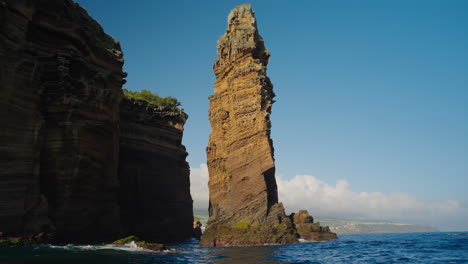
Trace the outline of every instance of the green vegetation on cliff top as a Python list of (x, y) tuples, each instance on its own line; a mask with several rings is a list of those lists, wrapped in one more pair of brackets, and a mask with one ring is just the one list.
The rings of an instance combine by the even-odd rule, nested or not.
[(175, 98), (170, 96), (168, 97), (162, 97), (148, 90), (143, 89), (139, 92), (135, 91), (130, 91), (126, 89), (123, 89), (124, 93), (124, 95), (127, 99), (131, 99), (140, 100), (147, 102), (148, 104), (164, 108), (169, 108), (174, 109), (179, 106), (182, 104)]

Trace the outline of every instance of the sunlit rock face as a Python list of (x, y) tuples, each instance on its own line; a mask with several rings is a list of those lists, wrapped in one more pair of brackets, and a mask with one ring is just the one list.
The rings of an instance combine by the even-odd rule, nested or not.
[(337, 239), (337, 235), (335, 233), (331, 232), (329, 226), (321, 226), (319, 222), (314, 223), (314, 220), (312, 216), (310, 216), (307, 210), (299, 210), (298, 213), (293, 213), (289, 216), (293, 222), (295, 229), (296, 229), (300, 239), (303, 239), (307, 241), (325, 241), (335, 239)]
[(272, 141), (270, 137), (270, 114), (274, 96), (273, 87), (266, 73), (266, 68), (270, 54), (257, 30), (256, 20), (250, 4), (235, 7), (228, 16), (228, 27), (225, 34), (218, 41), (218, 57), (213, 66), (216, 77), (214, 92), (209, 98), (210, 102), (209, 117), (212, 128), (207, 149), (209, 177), (210, 202), (208, 227), (202, 237), (201, 246), (226, 246), (257, 245), (275, 243), (292, 243), (297, 241), (296, 232), (290, 219), (285, 215), (283, 206), (278, 199)]

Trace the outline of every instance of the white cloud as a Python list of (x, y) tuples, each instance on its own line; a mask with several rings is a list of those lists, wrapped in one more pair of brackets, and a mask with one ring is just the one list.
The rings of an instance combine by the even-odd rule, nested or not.
[[(418, 224), (433, 225), (445, 230), (468, 230), (468, 204), (455, 200), (430, 201), (420, 200), (410, 194), (402, 193), (385, 194), (378, 192), (353, 192), (350, 188), (350, 184), (345, 180), (338, 180), (335, 185), (331, 185), (313, 176), (307, 175), (298, 175), (291, 179), (283, 179), (277, 176), (279, 199), (285, 206), (288, 212), (306, 209), (314, 216), (345, 219), (375, 221), (389, 221)], [(208, 170), (206, 164), (201, 164), (199, 168), (191, 168), (192, 195), (194, 202), (194, 208), (208, 208)]]
[(344, 180), (337, 181), (336, 185), (330, 185), (313, 176), (307, 175), (298, 175), (293, 178), (288, 180), (277, 178), (279, 195), (280, 200), (284, 203), (287, 210), (295, 211), (302, 208), (308, 209), (311, 214), (326, 217), (359, 220), (389, 221), (418, 224), (434, 225), (444, 229), (466, 229), (468, 226), (464, 222), (468, 220), (468, 207), (461, 202), (455, 200), (429, 201), (419, 200), (414, 196), (404, 193), (398, 193), (386, 194), (378, 192), (362, 192), (358, 193), (351, 190), (348, 182)]
[(202, 163), (199, 168), (190, 168), (191, 188), (191, 194), (194, 201), (194, 208), (199, 209), (208, 209), (209, 198), (208, 181), (209, 177), (207, 165)]

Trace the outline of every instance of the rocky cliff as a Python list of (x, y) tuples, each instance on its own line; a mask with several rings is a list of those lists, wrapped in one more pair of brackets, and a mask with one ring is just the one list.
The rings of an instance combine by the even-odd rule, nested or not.
[(140, 100), (124, 99), (122, 103), (120, 130), (120, 161), (119, 168), (121, 212), (122, 225), (126, 234), (133, 234), (146, 240), (160, 242), (185, 240), (191, 236), (193, 221), (192, 201), (190, 193), (189, 165), (186, 161), (187, 152), (182, 144), (183, 126), (187, 118), (186, 114), (180, 109), (175, 108), (169, 109), (154, 106)]
[(213, 246), (258, 245), (268, 243), (291, 243), (296, 241), (296, 233), (289, 218), (285, 216), (284, 208), (278, 201), (272, 141), (270, 137), (270, 114), (274, 96), (272, 84), (266, 74), (266, 68), (270, 54), (264, 46), (264, 42), (258, 32), (255, 17), (250, 5), (241, 5), (232, 10), (228, 18), (228, 30), (218, 41), (218, 58), (214, 64), (214, 71), (217, 78), (215, 82), (214, 95), (209, 96), (210, 102), (209, 117), (212, 129), (207, 150), (209, 175), (210, 205), (209, 211), (210, 215), (208, 226), (201, 240), (201, 245)]
[[(155, 124), (150, 121), (139, 122), (151, 115), (148, 110), (124, 104), (123, 123), (124, 138), (119, 141), (120, 107), (123, 94), (121, 89), (126, 75), (122, 70), (123, 60), (119, 43), (105, 33), (99, 24), (87, 14), (85, 10), (71, 0), (0, 0), (0, 118), (2, 125), (0, 132), (0, 231), (7, 235), (31, 235), (45, 232), (50, 234), (49, 239), (66, 242), (85, 242), (110, 241), (118, 237), (122, 230), (148, 231), (151, 238), (156, 238), (160, 229), (165, 235), (161, 239), (179, 239), (181, 235), (172, 235), (181, 229), (184, 233), (185, 225), (192, 226), (188, 171), (185, 161), (186, 153), (180, 143), (183, 122), (187, 116), (180, 113), (178, 117), (162, 115)], [(140, 199), (142, 212), (131, 211), (135, 201), (125, 201), (123, 194), (129, 194), (128, 199)], [(121, 211), (123, 216), (128, 216), (128, 212), (137, 214), (138, 219), (120, 221)], [(134, 180), (127, 172), (138, 165), (151, 166), (138, 169)], [(119, 184), (118, 164), (120, 164), (122, 181), (139, 183), (127, 185)], [(119, 160), (119, 143), (124, 148)], [(139, 194), (132, 193), (130, 188), (138, 188)], [(147, 157), (138, 163), (134, 157)], [(154, 226), (147, 230), (149, 222), (154, 220)], [(146, 146), (130, 146), (144, 142)], [(157, 217), (165, 207), (164, 216)], [(157, 180), (147, 178), (159, 175)], [(130, 127), (136, 125), (134, 134)], [(192, 230), (185, 233), (190, 238)], [(119, 193), (119, 186), (123, 186), (123, 191)], [(153, 150), (148, 150), (152, 146), (158, 147)]]
[(298, 234), (298, 238), (303, 239), (309, 241), (324, 241), (333, 239), (337, 239), (337, 235), (335, 233), (331, 232), (329, 226), (321, 226), (319, 222), (314, 223), (314, 220), (312, 216), (310, 216), (307, 210), (299, 210), (299, 213), (291, 213), (290, 217), (294, 224), (295, 229), (296, 229)]
[(122, 95), (121, 88), (125, 74), (121, 71), (123, 62), (119, 44), (103, 32), (102, 28), (79, 6), (71, 1), (61, 0), (39, 0), (35, 1), (17, 0), (0, 0), (0, 84), (0, 115), (3, 125), (0, 136), (1, 160), (0, 225), (3, 229), (17, 231), (37, 231), (49, 228), (56, 229), (58, 238), (80, 241), (89, 239), (96, 240), (105, 239), (119, 231), (119, 210), (116, 201), (118, 183), (117, 179), (119, 106)]
[(209, 219), (207, 228), (201, 239), (201, 246), (233, 246), (295, 243), (309, 232), (309, 223), (302, 225), (304, 232), (297, 233), (296, 226), (285, 213), (283, 206), (279, 201), (275, 176), (274, 152), (270, 133), (270, 114), (274, 96), (272, 83), (266, 74), (267, 66), (270, 54), (258, 32), (255, 17), (250, 4), (235, 7), (228, 16), (228, 27), (225, 34), (218, 41), (218, 57), (213, 66), (216, 77), (214, 92), (209, 98), (210, 102), (209, 117), (212, 129), (207, 149), (210, 193)]

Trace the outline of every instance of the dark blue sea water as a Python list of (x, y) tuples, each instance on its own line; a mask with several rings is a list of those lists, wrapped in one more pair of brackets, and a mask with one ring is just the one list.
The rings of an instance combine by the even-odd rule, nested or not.
[(340, 235), (339, 240), (326, 242), (304, 243), (300, 244), (276, 246), (226, 248), (200, 248), (195, 241), (180, 244), (170, 245), (172, 250), (158, 253), (145, 251), (130, 245), (123, 247), (101, 245), (81, 246), (77, 245), (55, 246), (41, 246), (14, 248), (0, 248), (0, 263), (56, 264), (133, 263), (243, 263), (262, 263), (266, 264), (287, 263), (416, 263), (468, 263), (468, 236), (455, 233), (406, 233), (402, 234), (364, 234)]

